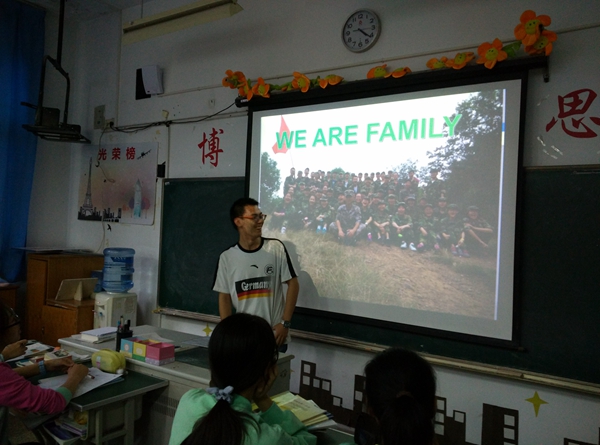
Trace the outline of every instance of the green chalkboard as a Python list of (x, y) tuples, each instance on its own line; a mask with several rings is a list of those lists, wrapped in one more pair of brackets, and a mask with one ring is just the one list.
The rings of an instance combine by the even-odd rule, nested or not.
[(217, 295), (212, 289), (218, 259), (221, 252), (237, 242), (238, 235), (229, 222), (229, 209), (232, 203), (245, 194), (245, 178), (225, 178), (223, 179), (169, 179), (164, 181), (160, 257), (159, 286), (159, 306), (204, 314), (218, 315), (218, 302)]
[[(598, 319), (600, 312), (600, 169), (580, 168), (539, 168), (524, 170), (522, 180), (515, 274), (521, 350), (503, 348), (438, 337), (403, 332), (386, 327), (379, 327), (298, 310), (294, 317), (294, 329), (384, 345), (401, 345), (426, 353), (595, 383), (600, 383), (600, 323)], [(222, 181), (174, 181), (165, 185), (161, 255), (160, 306), (213, 315), (218, 315), (216, 295), (210, 290), (218, 257), (221, 251), (236, 242), (237, 235), (227, 222), (228, 205), (244, 192), (243, 179)]]

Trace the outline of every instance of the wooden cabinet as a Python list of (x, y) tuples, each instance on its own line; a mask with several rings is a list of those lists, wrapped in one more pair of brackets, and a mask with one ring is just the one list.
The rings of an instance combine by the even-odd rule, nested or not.
[(49, 301), (42, 308), (42, 334), (40, 340), (42, 343), (54, 346), (58, 346), (58, 339), (70, 337), (73, 334), (93, 328), (93, 313), (95, 300), (88, 299), (83, 301), (71, 300), (64, 300), (54, 303)]
[(93, 315), (94, 301), (90, 300), (72, 303), (75, 300), (61, 301), (53, 301), (63, 280), (73, 278), (87, 278), (91, 276), (91, 271), (102, 269), (104, 260), (102, 255), (84, 254), (29, 254), (27, 264), (27, 304), (23, 330), (24, 338), (34, 339), (50, 345), (58, 345), (57, 339), (69, 336), (84, 330), (93, 328)]

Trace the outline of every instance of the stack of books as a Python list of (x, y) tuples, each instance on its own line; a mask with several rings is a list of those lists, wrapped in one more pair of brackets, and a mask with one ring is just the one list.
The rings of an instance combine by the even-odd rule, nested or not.
[(116, 338), (117, 332), (117, 327), (104, 327), (81, 332), (80, 337), (81, 341), (92, 343), (101, 343)]
[(289, 410), (293, 412), (300, 421), (311, 431), (323, 429), (336, 425), (336, 422), (332, 419), (332, 415), (321, 408), (313, 401), (305, 399), (288, 391), (272, 397), (273, 402), (277, 404), (282, 410)]

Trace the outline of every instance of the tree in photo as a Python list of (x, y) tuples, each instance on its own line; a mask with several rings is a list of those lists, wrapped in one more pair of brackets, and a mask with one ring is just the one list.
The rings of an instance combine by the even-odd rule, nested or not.
[(498, 211), (501, 157), (502, 95), (502, 90), (493, 90), (478, 93), (458, 104), (455, 114), (450, 117), (453, 121), (458, 113), (462, 115), (456, 126), (454, 136), (448, 137), (446, 145), (438, 147), (432, 152), (428, 152), (430, 167), (439, 169), (445, 180), (448, 200), (459, 205), (464, 209), (470, 205), (478, 205), (488, 221), (497, 221)]
[(277, 201), (277, 194), (280, 188), (281, 182), (280, 171), (277, 167), (277, 163), (269, 157), (268, 153), (264, 152), (261, 156), (260, 193), (260, 204), (263, 211), (270, 214), (274, 208)]

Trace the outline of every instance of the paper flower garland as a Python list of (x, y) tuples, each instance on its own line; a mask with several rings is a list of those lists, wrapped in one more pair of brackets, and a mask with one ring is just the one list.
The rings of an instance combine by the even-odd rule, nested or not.
[[(491, 42), (483, 42), (477, 49), (478, 58), (475, 63), (482, 64), (490, 70), (498, 63), (510, 58), (517, 57), (522, 45), (526, 53), (532, 55), (549, 55), (553, 49), (553, 44), (557, 39), (557, 34), (544, 28), (551, 24), (551, 18), (546, 15), (537, 15), (533, 10), (525, 10), (520, 17), (520, 22), (514, 29), (514, 34), (517, 41), (505, 45), (497, 38)], [(255, 96), (269, 98), (273, 91), (288, 91), (299, 90), (304, 93), (315, 87), (325, 88), (342, 83), (343, 79), (340, 75), (331, 74), (322, 78), (318, 76), (312, 79), (300, 72), (294, 72), (292, 80), (281, 85), (269, 84), (260, 76), (254, 85), (241, 71), (226, 70), (226, 77), (221, 80), (223, 86), (238, 90), (238, 95), (250, 100)], [(458, 70), (468, 65), (475, 57), (475, 53), (466, 51), (457, 53), (453, 59), (446, 57), (432, 58), (427, 61), (426, 66), (432, 70), (451, 68)], [(386, 63), (372, 68), (367, 73), (367, 79), (392, 78), (400, 78), (411, 72), (410, 67), (402, 67), (389, 71)]]

